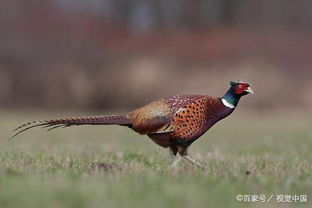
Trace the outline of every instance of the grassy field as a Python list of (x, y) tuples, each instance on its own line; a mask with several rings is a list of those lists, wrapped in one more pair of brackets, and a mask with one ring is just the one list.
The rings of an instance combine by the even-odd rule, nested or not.
[[(51, 113), (25, 113), (1, 112), (0, 123), (0, 208), (31, 207), (59, 208), (66, 207), (80, 208), (87, 207), (134, 207), (139, 208), (180, 207), (312, 207), (312, 118), (281, 114), (240, 115), (240, 111), (218, 124), (191, 146), (189, 152), (191, 156), (207, 166), (206, 172), (194, 167), (182, 160), (175, 166), (171, 165), (173, 161), (167, 150), (156, 146), (148, 137), (139, 135), (126, 128), (116, 127), (89, 126), (60, 129), (50, 132), (40, 129), (35, 129), (19, 136), (11, 142), (7, 141), (12, 129), (21, 123), (31, 120), (57, 117), (61, 114)], [(296, 202), (288, 203), (276, 202), (277, 195), (307, 195), (308, 203)], [(235, 199), (238, 194), (247, 195), (264, 195), (268, 198), (273, 195), (269, 202), (240, 202)]]

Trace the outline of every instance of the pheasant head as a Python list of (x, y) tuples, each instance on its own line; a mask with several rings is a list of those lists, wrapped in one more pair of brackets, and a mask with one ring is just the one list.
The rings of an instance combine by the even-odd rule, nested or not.
[(223, 97), (221, 98), (224, 105), (230, 108), (234, 108), (236, 107), (238, 103), (240, 98), (245, 95), (250, 94), (254, 94), (253, 90), (251, 89), (249, 84), (246, 82), (239, 81), (235, 82), (236, 81), (231, 81), (230, 83), (230, 87), (229, 89)]

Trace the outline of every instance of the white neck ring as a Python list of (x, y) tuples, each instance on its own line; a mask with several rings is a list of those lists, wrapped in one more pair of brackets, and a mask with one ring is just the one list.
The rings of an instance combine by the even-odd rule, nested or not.
[(235, 106), (234, 105), (229, 103), (226, 99), (222, 98), (221, 100), (224, 105), (229, 108), (235, 108)]

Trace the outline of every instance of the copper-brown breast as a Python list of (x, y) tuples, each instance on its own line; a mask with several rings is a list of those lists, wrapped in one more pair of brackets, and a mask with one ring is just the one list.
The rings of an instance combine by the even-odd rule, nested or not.
[(181, 139), (190, 140), (200, 135), (205, 127), (207, 120), (208, 113), (211, 100), (207, 98), (204, 97), (182, 107), (173, 115), (173, 118), (170, 125), (173, 130), (175, 130), (169, 135), (173, 138), (177, 138)]

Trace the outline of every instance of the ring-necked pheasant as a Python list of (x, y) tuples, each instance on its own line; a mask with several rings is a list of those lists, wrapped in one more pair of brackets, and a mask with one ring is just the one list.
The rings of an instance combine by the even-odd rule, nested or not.
[(232, 113), (237, 105), (241, 97), (253, 92), (248, 83), (244, 82), (235, 82), (231, 81), (229, 90), (221, 98), (204, 95), (177, 95), (172, 97), (160, 99), (129, 113), (125, 115), (113, 115), (73, 118), (57, 119), (53, 120), (35, 121), (27, 123), (15, 129), (17, 132), (12, 138), (21, 133), (31, 128), (40, 126), (49, 128), (49, 130), (61, 127), (67, 127), (77, 125), (117, 125), (126, 126), (143, 135), (147, 135), (157, 144), (165, 148), (169, 148), (173, 155), (179, 154), (188, 161), (195, 165), (201, 166), (198, 162), (194, 160), (187, 155), (187, 150), (190, 145), (218, 121), (226, 117)]

